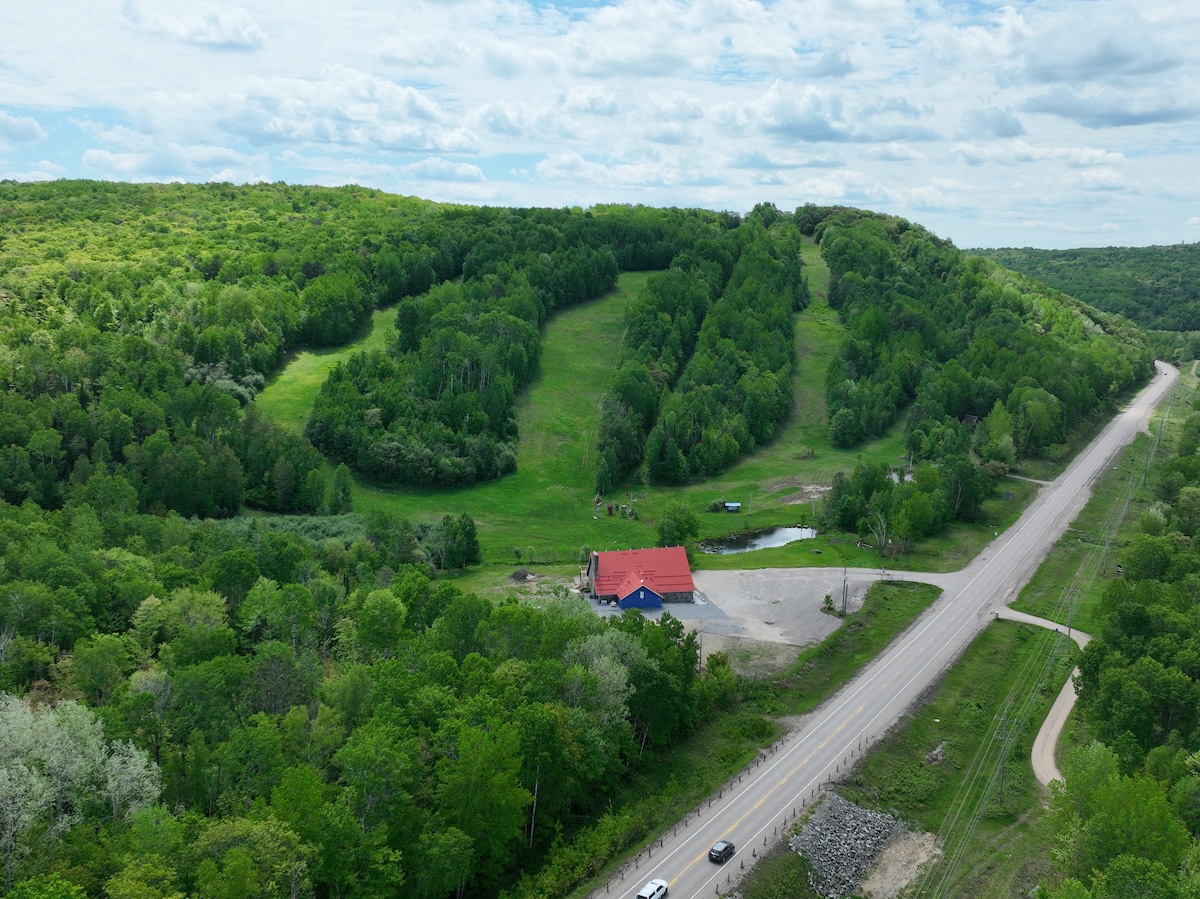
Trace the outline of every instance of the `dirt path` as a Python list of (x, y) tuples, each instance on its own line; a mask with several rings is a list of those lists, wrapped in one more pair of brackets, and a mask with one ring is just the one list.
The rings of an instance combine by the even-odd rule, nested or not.
[[(1063, 776), (1056, 763), (1055, 752), (1061, 732), (1076, 701), (1074, 681), (1080, 672), (1075, 668), (1061, 690), (1034, 741), (1031, 756), (1033, 771), (1039, 782), (1046, 786), (1053, 780), (1062, 780)], [(1059, 630), (1064, 630), (1082, 649), (1090, 640), (1091, 636), (1075, 629), (1068, 629), (1058, 623), (1004, 607), (999, 612), (997, 617)]]

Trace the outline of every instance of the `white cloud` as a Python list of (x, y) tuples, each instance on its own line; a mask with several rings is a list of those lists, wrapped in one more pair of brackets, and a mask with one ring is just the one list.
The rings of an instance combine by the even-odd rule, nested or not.
[(572, 89), (565, 93), (560, 104), (563, 109), (570, 112), (601, 116), (613, 116), (620, 112), (620, 103), (617, 95), (607, 88), (600, 85), (589, 85), (584, 87)]
[(1075, 179), (1079, 186), (1086, 190), (1120, 190), (1126, 186), (1125, 181), (1117, 170), (1103, 167), (1080, 171)]
[(892, 161), (911, 161), (920, 159), (922, 154), (904, 144), (895, 141), (877, 146), (867, 147), (864, 152), (869, 158)]
[[(161, 181), (177, 181), (182, 180), (251, 182), (269, 180), (269, 163), (264, 155), (247, 155), (225, 147), (204, 145), (189, 146), (170, 143), (159, 144), (148, 139), (126, 142), (125, 149), (114, 150), (99, 148), (87, 149), (82, 156), (82, 163), (90, 171), (103, 177), (115, 177), (132, 180)], [(131, 148), (133, 143), (140, 144), (140, 149)]]
[(587, 184), (656, 187), (685, 184), (704, 183), (705, 177), (699, 167), (692, 169), (654, 162), (622, 163), (609, 163), (590, 160), (577, 153), (564, 153), (549, 156), (538, 162), (534, 169), (539, 177), (554, 181), (576, 181)]
[(14, 116), (0, 110), (0, 135), (9, 140), (23, 143), (43, 141), (48, 135), (37, 120), (28, 116)]
[(964, 129), (969, 137), (1004, 138), (1013, 138), (1024, 134), (1025, 130), (1019, 119), (1009, 110), (993, 107), (968, 109), (963, 116)]
[(259, 144), (311, 143), (383, 151), (416, 152), (434, 150), (449, 152), (473, 152), (479, 144), (471, 130), (457, 126), (443, 110), (422, 91), (350, 68), (334, 66), (322, 71), (319, 78), (308, 80), (263, 79), (251, 81), (243, 95), (234, 99), (220, 121), (228, 130)]
[(960, 143), (954, 147), (955, 152), (971, 165), (992, 164), (1014, 165), (1045, 161), (1060, 161), (1076, 167), (1118, 164), (1126, 160), (1122, 154), (1091, 147), (1069, 147), (1037, 146), (1023, 140), (1005, 142), (983, 143)]
[(1200, 6), (1177, 0), (1148, 0), (1133, 7), (1110, 0), (1006, 0), (1004, 5), (913, 0), (437, 0), (269, 3), (264, 0), (133, 0), (57, 0), (52, 19), (34, 4), (9, 3), (0, 53), (0, 167), (9, 172), (138, 179), (281, 178), (328, 184), (352, 182), (458, 202), (564, 205), (610, 200), (745, 210), (766, 199), (788, 209), (806, 201), (854, 203), (912, 216), (964, 246), (1032, 241), (1021, 223), (1045, 221), (1047, 243), (1064, 241), (1059, 224), (1077, 224), (1080, 238), (1112, 239), (1101, 223), (1117, 223), (1122, 237), (1151, 243), (1178, 239), (1164, 223), (1188, 221), (1197, 205), (1194, 172), (1200, 114)]
[(122, 11), (128, 21), (149, 33), (167, 35), (189, 43), (217, 48), (237, 50), (256, 50), (265, 43), (265, 36), (250, 12), (240, 7), (217, 8), (206, 7), (190, 10), (179, 16), (164, 14), (155, 9), (148, 12), (135, 0), (126, 0)]
[(758, 102), (751, 105), (748, 111), (756, 117), (761, 128), (793, 139), (812, 142), (840, 142), (852, 139), (852, 125), (845, 116), (841, 97), (814, 85), (791, 85), (777, 79)]
[(850, 53), (844, 48), (826, 50), (821, 56), (809, 69), (809, 74), (815, 78), (838, 78), (847, 76), (858, 70), (858, 66), (854, 62)]
[(1071, 88), (1058, 87), (1048, 92), (1032, 97), (1023, 104), (1023, 108), (1030, 112), (1055, 115), (1089, 128), (1106, 128), (1163, 123), (1173, 123), (1194, 120), (1200, 115), (1200, 105), (1193, 99), (1182, 100), (1176, 97), (1146, 90), (1133, 93), (1103, 88), (1095, 92), (1081, 93)]
[(450, 181), (477, 182), (486, 180), (481, 170), (475, 165), (464, 163), (456, 163), (444, 159), (431, 157), (420, 162), (405, 167), (405, 172), (412, 177), (437, 181)]
[(1092, 81), (1116, 81), (1156, 74), (1175, 68), (1180, 64), (1180, 57), (1158, 36), (1136, 12), (1136, 7), (1115, 8), (1110, 5), (1102, 14), (1085, 6), (1076, 5), (1065, 9), (1034, 37), (1025, 59), (1025, 71), (1034, 82), (1076, 84)]
[(43, 160), (30, 168), (22, 170), (6, 170), (0, 169), (0, 180), (11, 180), (23, 182), (34, 182), (55, 180), (63, 177), (67, 171), (63, 166)]

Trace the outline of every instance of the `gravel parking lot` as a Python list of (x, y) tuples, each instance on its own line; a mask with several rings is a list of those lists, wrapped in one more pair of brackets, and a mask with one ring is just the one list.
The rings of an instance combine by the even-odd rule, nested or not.
[[(841, 568), (770, 569), (693, 572), (697, 601), (691, 604), (667, 603), (662, 609), (700, 633), (703, 656), (716, 651), (728, 652), (736, 667), (748, 673), (759, 673), (788, 663), (798, 647), (819, 642), (839, 627), (842, 619), (821, 610), (827, 592), (840, 612), (845, 583), (847, 612), (858, 611), (871, 584), (879, 577), (878, 573), (846, 571)], [(601, 614), (615, 614), (621, 611), (615, 606), (597, 606)], [(656, 610), (645, 613), (652, 618), (662, 613)]]

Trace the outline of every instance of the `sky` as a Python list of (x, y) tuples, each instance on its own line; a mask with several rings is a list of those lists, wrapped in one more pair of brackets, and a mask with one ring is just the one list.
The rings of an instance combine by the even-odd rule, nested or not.
[(1200, 7), (1194, 0), (1038, 0), (1005, 4), (962, 0), (242, 0), (9, 0), (0, 6), (0, 179), (31, 181), (76, 178), (133, 181), (352, 183), (443, 202), (556, 207), (625, 203), (747, 212), (762, 201), (788, 212), (805, 203), (850, 205), (902, 216), (963, 247), (1138, 246), (1200, 241)]

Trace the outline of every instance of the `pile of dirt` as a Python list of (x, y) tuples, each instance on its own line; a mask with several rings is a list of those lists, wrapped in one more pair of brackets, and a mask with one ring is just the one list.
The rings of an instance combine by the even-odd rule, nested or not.
[(916, 879), (923, 867), (940, 853), (934, 834), (921, 832), (916, 834), (902, 829), (892, 839), (863, 878), (859, 887), (861, 894), (868, 899), (896, 899), (900, 892)]

